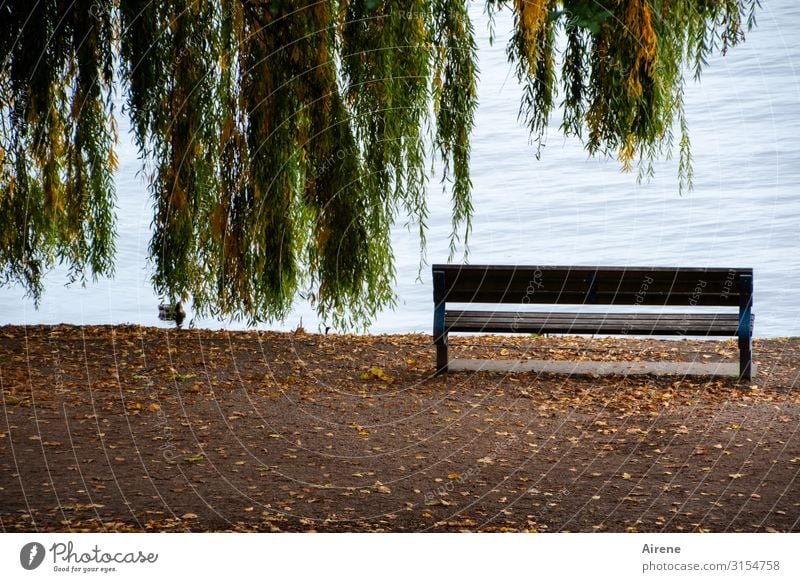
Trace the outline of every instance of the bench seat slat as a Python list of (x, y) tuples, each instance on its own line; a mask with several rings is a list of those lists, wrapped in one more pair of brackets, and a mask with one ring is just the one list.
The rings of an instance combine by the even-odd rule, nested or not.
[(449, 310), (445, 312), (445, 329), (450, 332), (548, 333), (657, 335), (736, 335), (739, 323), (737, 314), (727, 313), (703, 314), (617, 314), (561, 312), (488, 312)]
[(465, 289), (453, 288), (446, 291), (445, 300), (453, 303), (524, 304), (622, 305), (675, 306), (706, 306), (713, 307), (720, 306), (737, 307), (739, 303), (738, 295), (721, 292), (704, 292), (697, 295), (673, 291), (667, 292), (615, 292), (563, 291), (559, 288), (551, 291), (545, 288), (530, 292), (524, 288), (508, 289), (504, 287), (495, 287), (485, 286), (478, 289)]
[(647, 305), (722, 306), (738, 307), (739, 301), (738, 277), (752, 273), (752, 269), (661, 268), (649, 267), (540, 267), (469, 265), (434, 265), (432, 270), (442, 273), (444, 278), (440, 299), (446, 302), (470, 303), (563, 304)]

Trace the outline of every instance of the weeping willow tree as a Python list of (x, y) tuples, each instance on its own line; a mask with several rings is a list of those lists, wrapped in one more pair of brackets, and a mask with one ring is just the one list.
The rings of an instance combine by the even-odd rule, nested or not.
[[(72, 281), (113, 274), (115, 242), (116, 94), (121, 92), (154, 204), (151, 247), (156, 292), (172, 299), (191, 299), (198, 313), (260, 321), (285, 317), (298, 293), (311, 301), (326, 320), (343, 327), (368, 322), (378, 309), (393, 303), (394, 267), (389, 230), (401, 214), (418, 223), (423, 246), (430, 165), (437, 164), (452, 199), (452, 248), (468, 239), (471, 216), (469, 162), (478, 69), (474, 29), (465, 0), (323, 0), (308, 2), (277, 0), (38, 0), (5, 0), (0, 7), (0, 283), (20, 283), (36, 300), (42, 295), (42, 275), (56, 264), (67, 265)], [(502, 9), (513, 11), (514, 31), (506, 49), (524, 91), (519, 115), (540, 145), (553, 109), (562, 108), (562, 133), (580, 137), (591, 154), (618, 156), (624, 168), (651, 174), (653, 160), (674, 150), (673, 127), (678, 128), (681, 186), (691, 184), (691, 160), (682, 95), (687, 74), (698, 76), (707, 56), (741, 42), (758, 0), (487, 0), (489, 17)]]

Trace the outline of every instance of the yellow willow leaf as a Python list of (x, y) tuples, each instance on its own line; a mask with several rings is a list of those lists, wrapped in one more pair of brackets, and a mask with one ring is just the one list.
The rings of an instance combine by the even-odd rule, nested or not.
[(547, 17), (547, 0), (514, 0), (515, 8), (520, 16), (519, 21), (522, 29), (526, 37), (526, 44), (534, 44), (541, 28)]
[(108, 157), (108, 168), (112, 173), (118, 169), (119, 164), (117, 155), (113, 148), (109, 148)]
[(216, 240), (221, 240), (226, 229), (226, 224), (227, 220), (226, 213), (223, 207), (221, 205), (216, 207), (210, 216), (210, 220), (212, 235)]
[(223, 123), (221, 131), (220, 143), (225, 145), (230, 138), (232, 134), (234, 128), (234, 124), (232, 116), (228, 116)]
[(622, 478), (626, 480), (631, 479), (631, 474), (630, 474), (626, 472), (624, 474), (623, 472)]
[(628, 172), (632, 170), (633, 160), (635, 156), (635, 139), (633, 135), (629, 134), (626, 139), (624, 144), (620, 147), (619, 158), (623, 168), (623, 171)]
[(116, 119), (113, 115), (109, 117), (109, 130), (112, 136), (113, 142), (117, 145), (119, 142), (118, 128)]

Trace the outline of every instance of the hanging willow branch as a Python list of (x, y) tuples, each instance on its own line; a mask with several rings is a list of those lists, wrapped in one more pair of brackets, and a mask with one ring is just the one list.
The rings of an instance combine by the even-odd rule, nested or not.
[[(122, 91), (155, 206), (150, 250), (157, 293), (173, 298), (191, 299), (199, 313), (261, 321), (285, 317), (298, 294), (308, 298), (328, 321), (343, 328), (365, 323), (393, 300), (394, 263), (389, 231), (401, 213), (418, 222), (424, 247), (428, 163), (438, 161), (453, 201), (451, 251), (467, 240), (471, 221), (470, 138), (476, 106), (477, 51), (466, 0), (322, 0), (304, 3), (285, 0), (164, 1), (140, 0), (11, 0), (0, 5), (0, 278), (22, 284), (38, 301), (43, 274), (57, 262), (68, 265), (73, 280), (112, 274), (114, 253), (115, 90)], [(642, 175), (652, 172), (651, 161), (673, 149), (672, 125), (679, 127), (681, 188), (691, 183), (691, 158), (683, 103), (684, 71), (688, 66), (697, 76), (708, 55), (739, 43), (758, 0), (487, 0), (489, 15), (504, 7), (513, 11), (515, 28), (507, 50), (524, 90), (519, 116), (541, 146), (552, 110), (563, 109), (562, 132), (583, 138), (590, 154), (616, 154), (626, 169), (638, 163)]]

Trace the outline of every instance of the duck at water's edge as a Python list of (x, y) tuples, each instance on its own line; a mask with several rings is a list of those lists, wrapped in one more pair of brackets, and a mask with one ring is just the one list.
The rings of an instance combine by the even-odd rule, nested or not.
[(161, 303), (159, 306), (159, 319), (166, 321), (175, 321), (177, 325), (180, 327), (186, 316), (186, 311), (185, 313), (181, 300), (176, 303)]

